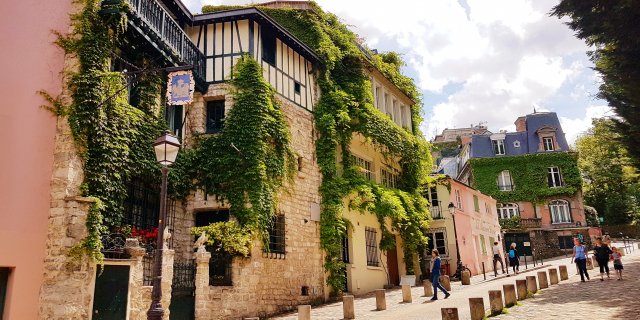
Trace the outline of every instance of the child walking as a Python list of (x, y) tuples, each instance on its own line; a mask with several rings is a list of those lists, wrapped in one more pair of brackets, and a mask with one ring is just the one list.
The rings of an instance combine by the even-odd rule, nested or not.
[(622, 276), (623, 266), (621, 261), (622, 255), (620, 251), (616, 247), (612, 247), (612, 249), (613, 253), (611, 255), (613, 259), (613, 263), (615, 271), (618, 276), (618, 280), (622, 280)]
[(517, 274), (519, 270), (519, 257), (518, 252), (516, 249), (516, 243), (511, 243), (510, 248), (508, 252), (509, 261), (509, 265), (512, 266), (513, 270), (514, 273)]

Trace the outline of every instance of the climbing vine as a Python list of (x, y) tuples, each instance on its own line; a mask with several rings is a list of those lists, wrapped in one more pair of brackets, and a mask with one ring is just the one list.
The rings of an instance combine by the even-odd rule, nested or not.
[(178, 192), (183, 196), (196, 188), (200, 188), (229, 202), (231, 212), (246, 233), (255, 233), (268, 243), (267, 231), (276, 212), (277, 196), (283, 184), (292, 178), (296, 168), (295, 154), (290, 146), (290, 133), (283, 113), (276, 101), (274, 89), (263, 79), (261, 68), (258, 63), (249, 56), (245, 56), (237, 62), (234, 68), (234, 74), (230, 82), (234, 105), (225, 118), (225, 125), (218, 135), (203, 135), (198, 137), (194, 147), (180, 156), (173, 170), (175, 186), (179, 188)]
[[(67, 117), (75, 141), (83, 161), (85, 178), (81, 190), (83, 195), (93, 197), (95, 201), (88, 212), (87, 223), (88, 236), (71, 250), (70, 255), (74, 259), (86, 255), (101, 263), (103, 259), (100, 241), (101, 234), (120, 225), (123, 218), (123, 202), (126, 196), (126, 185), (133, 174), (152, 175), (158, 169), (153, 152), (150, 147), (165, 125), (156, 108), (161, 91), (161, 77), (153, 72), (141, 72), (136, 76), (137, 91), (132, 94), (135, 98), (135, 106), (130, 103), (128, 88), (131, 80), (124, 73), (111, 71), (112, 60), (126, 27), (126, 13), (128, 6), (125, 1), (111, 4), (110, 13), (101, 12), (101, 0), (76, 0), (82, 9), (71, 17), (73, 30), (67, 35), (58, 34), (57, 44), (70, 56), (77, 60), (77, 69), (71, 73), (66, 83), (70, 101), (41, 92), (45, 99), (51, 103), (49, 109), (58, 115)], [(148, 67), (149, 61), (141, 55), (137, 62)]]
[[(577, 165), (577, 155), (573, 153), (557, 152), (555, 153), (541, 153), (509, 157), (474, 158), (469, 160), (475, 187), (482, 192), (493, 197), (502, 203), (521, 201), (540, 202), (549, 197), (563, 195), (570, 196), (580, 190), (582, 181)], [(504, 170), (509, 170), (514, 187), (512, 191), (499, 191), (497, 183), (497, 177)], [(548, 167), (559, 167), (564, 184), (560, 187), (551, 188), (548, 184)]]

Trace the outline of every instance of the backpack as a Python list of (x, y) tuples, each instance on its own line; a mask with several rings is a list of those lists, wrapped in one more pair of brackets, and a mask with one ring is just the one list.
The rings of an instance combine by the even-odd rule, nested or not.
[(515, 258), (515, 250), (511, 249), (510, 251), (509, 249), (509, 258)]

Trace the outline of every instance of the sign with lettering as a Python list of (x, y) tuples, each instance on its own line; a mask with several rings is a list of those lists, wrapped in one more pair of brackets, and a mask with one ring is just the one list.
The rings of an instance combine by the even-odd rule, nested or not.
[(523, 242), (523, 246), (528, 247), (530, 247), (531, 246), (530, 242)]
[(168, 78), (167, 96), (167, 100), (169, 105), (184, 105), (192, 103), (193, 99), (193, 94), (195, 87), (195, 82), (191, 70), (184, 70), (180, 71), (176, 71), (169, 73)]

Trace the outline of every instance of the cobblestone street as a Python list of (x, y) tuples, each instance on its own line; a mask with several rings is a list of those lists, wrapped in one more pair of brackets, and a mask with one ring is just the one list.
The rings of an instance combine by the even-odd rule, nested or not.
[[(560, 318), (564, 320), (573, 319), (640, 319), (640, 305), (628, 298), (640, 296), (640, 280), (640, 251), (637, 249), (623, 258), (625, 268), (622, 281), (615, 280), (611, 266), (613, 280), (599, 281), (598, 269), (589, 270), (592, 280), (583, 284), (576, 273), (574, 265), (570, 263), (570, 258), (563, 257), (544, 262), (544, 266), (533, 269), (531, 265), (517, 276), (504, 277), (500, 276), (495, 280), (491, 275), (487, 281), (483, 281), (482, 276), (475, 276), (471, 286), (461, 286), (459, 282), (452, 283), (451, 297), (447, 300), (429, 301), (429, 297), (423, 297), (423, 287), (412, 287), (413, 303), (402, 303), (402, 294), (400, 290), (388, 290), (386, 294), (387, 311), (375, 311), (375, 297), (359, 297), (355, 301), (356, 319), (395, 319), (399, 320), (422, 319), (441, 319), (440, 308), (458, 307), (460, 319), (470, 319), (468, 299), (474, 297), (483, 297), (485, 308), (489, 309), (488, 290), (501, 290), (503, 284), (515, 284), (515, 280), (536, 274), (533, 270), (544, 270), (561, 265), (567, 265), (569, 272), (569, 280), (539, 292), (535, 297), (521, 302), (521, 306), (510, 307), (507, 314), (490, 318), (495, 320), (528, 319), (551, 319)], [(342, 302), (312, 308), (312, 320), (329, 320), (342, 319)], [(297, 320), (297, 313), (280, 316), (274, 319)]]

